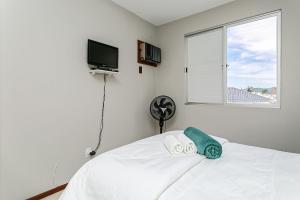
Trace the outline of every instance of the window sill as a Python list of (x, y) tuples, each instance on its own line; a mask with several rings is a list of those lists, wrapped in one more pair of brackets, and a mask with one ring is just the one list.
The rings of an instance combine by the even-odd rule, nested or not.
[(230, 107), (242, 107), (257, 108), (266, 108), (271, 109), (269, 108), (274, 109), (280, 109), (280, 105), (279, 103), (273, 104), (256, 104), (240, 103), (226, 103), (223, 105)]
[(226, 103), (222, 104), (212, 103), (205, 103), (191, 102), (187, 102), (183, 105), (205, 105), (216, 106), (233, 107), (250, 108), (260, 108), (265, 109), (263, 108), (270, 109), (279, 109), (281, 108), (280, 103), (274, 104), (254, 104), (238, 103)]

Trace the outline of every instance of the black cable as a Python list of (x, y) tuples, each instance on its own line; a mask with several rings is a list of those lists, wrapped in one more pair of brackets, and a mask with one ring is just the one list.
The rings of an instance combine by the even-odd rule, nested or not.
[(97, 152), (101, 144), (102, 138), (102, 133), (104, 125), (104, 114), (105, 106), (106, 90), (106, 74), (103, 75), (104, 81), (103, 91), (102, 106), (101, 114), (100, 129), (98, 138), (98, 142), (97, 145), (95, 149), (89, 153), (90, 156), (94, 156)]

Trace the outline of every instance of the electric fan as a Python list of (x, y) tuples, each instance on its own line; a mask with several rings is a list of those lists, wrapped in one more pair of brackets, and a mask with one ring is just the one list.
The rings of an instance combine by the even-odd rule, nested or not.
[(150, 110), (151, 114), (154, 119), (159, 120), (160, 132), (161, 133), (162, 133), (162, 129), (165, 121), (166, 121), (173, 117), (174, 113), (175, 115), (176, 107), (175, 103), (170, 97), (163, 95), (161, 96), (159, 96), (153, 99), (150, 105)]

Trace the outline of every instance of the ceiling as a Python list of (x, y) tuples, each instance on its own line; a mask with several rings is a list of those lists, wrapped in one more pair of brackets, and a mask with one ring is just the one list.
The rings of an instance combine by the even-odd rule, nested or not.
[(149, 22), (153, 24), (158, 26), (169, 22), (195, 14), (233, 1), (235, 0), (111, 0), (114, 2), (124, 8), (134, 13)]

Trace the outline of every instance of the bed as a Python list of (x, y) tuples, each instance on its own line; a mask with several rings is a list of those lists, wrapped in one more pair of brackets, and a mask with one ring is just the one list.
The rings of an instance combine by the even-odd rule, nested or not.
[(197, 154), (187, 155), (171, 155), (164, 146), (163, 142), (165, 135), (176, 135), (183, 131), (172, 131), (165, 134), (158, 135), (135, 142), (110, 151), (100, 155), (85, 164), (74, 176), (69, 183), (60, 200), (202, 200), (300, 200), (300, 155), (233, 143), (223, 138), (213, 137), (223, 145), (223, 153), (220, 159), (213, 160), (207, 159), (203, 156)]

